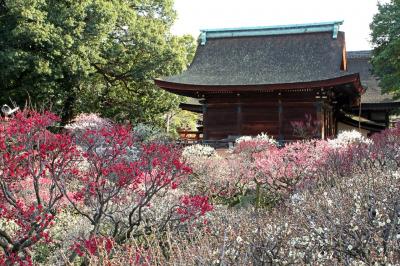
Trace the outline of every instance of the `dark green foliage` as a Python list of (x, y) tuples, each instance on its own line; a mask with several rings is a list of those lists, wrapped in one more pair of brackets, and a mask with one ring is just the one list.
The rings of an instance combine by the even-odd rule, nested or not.
[(374, 47), (372, 63), (373, 67), (373, 72), (380, 77), (380, 84), (384, 91), (385, 92), (392, 92), (396, 97), (400, 97), (400, 0), (390, 0), (390, 2), (378, 4), (378, 13), (374, 16), (373, 21), (370, 26), (372, 32), (371, 33), (372, 41), (375, 47)]
[(6, 103), (10, 98), (22, 106), (28, 98), (34, 103), (40, 105), (52, 103), (54, 109), (61, 114), (64, 122), (72, 118), (74, 114), (81, 112), (97, 112), (104, 116), (134, 122), (162, 122), (162, 114), (173, 108), (177, 108), (178, 98), (156, 88), (151, 79), (156, 77), (178, 73), (184, 69), (192, 58), (195, 45), (192, 36), (177, 37), (170, 35), (170, 28), (175, 18), (172, 0), (84, 0), (80, 1), (70, 0), (1, 0), (0, 5), (0, 103)]

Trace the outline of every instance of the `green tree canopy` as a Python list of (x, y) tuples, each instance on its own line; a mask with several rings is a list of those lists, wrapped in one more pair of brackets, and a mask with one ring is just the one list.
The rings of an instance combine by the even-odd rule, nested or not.
[(378, 4), (378, 13), (374, 16), (373, 21), (370, 26), (371, 30), (372, 43), (374, 44), (373, 57), (372, 61), (373, 71), (380, 79), (380, 84), (384, 92), (393, 92), (395, 97), (400, 97), (400, 0), (391, 0), (388, 2)]
[(166, 111), (177, 106), (177, 97), (156, 88), (151, 79), (159, 76), (175, 74), (183, 70), (192, 58), (195, 46), (193, 38), (189, 36), (178, 37), (171, 35), (170, 28), (175, 18), (173, 7), (173, 0), (57, 0), (0, 0), (0, 103), (8, 102), (9, 97), (22, 106), (29, 96), (33, 103), (46, 106), (50, 104), (61, 114), (65, 122), (79, 112), (97, 112), (105, 116), (135, 122), (158, 122)]

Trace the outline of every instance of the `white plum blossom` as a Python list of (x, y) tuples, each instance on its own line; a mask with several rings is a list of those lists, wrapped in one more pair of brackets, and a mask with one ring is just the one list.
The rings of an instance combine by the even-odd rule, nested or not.
[(340, 133), (338, 135), (335, 139), (328, 140), (329, 145), (333, 148), (342, 148), (354, 143), (361, 143), (370, 144), (373, 142), (369, 139), (364, 137), (361, 133), (356, 130), (352, 130), (350, 131), (343, 131)]
[(197, 157), (211, 157), (217, 154), (214, 148), (210, 146), (206, 145), (196, 144), (194, 145), (193, 145), (185, 147), (182, 153), (183, 158), (188, 159), (194, 156)]
[(82, 113), (77, 116), (74, 120), (74, 122), (65, 126), (66, 129), (71, 131), (75, 133), (76, 131), (91, 130), (99, 129), (104, 127), (108, 127), (112, 126), (112, 121), (108, 119), (100, 117), (98, 114), (93, 113), (85, 114), (87, 113)]
[(270, 143), (270, 144), (277, 145), (278, 145), (278, 143), (273, 137), (268, 135), (265, 133), (262, 133), (258, 134), (255, 138), (255, 139), (260, 140), (266, 141)]
[(254, 137), (250, 136), (242, 136), (236, 139), (235, 143), (237, 144), (244, 141), (248, 141), (255, 140), (269, 142), (270, 144), (277, 145), (278, 143), (274, 138), (270, 136), (265, 133), (261, 133)]
[(238, 138), (235, 140), (235, 142), (236, 144), (241, 142), (244, 141), (248, 141), (252, 140), (252, 137), (250, 136), (242, 136)]

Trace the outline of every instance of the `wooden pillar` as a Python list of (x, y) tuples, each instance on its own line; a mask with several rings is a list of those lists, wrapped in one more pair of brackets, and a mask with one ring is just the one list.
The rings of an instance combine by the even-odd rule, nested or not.
[(328, 138), (332, 138), (334, 134), (333, 133), (332, 111), (332, 107), (328, 104), (325, 105), (326, 115), (326, 137)]
[(279, 140), (280, 144), (283, 144), (284, 139), (283, 132), (283, 108), (282, 104), (281, 93), (278, 93), (278, 117), (279, 135)]
[(323, 105), (322, 101), (317, 101), (316, 104), (316, 120), (320, 123), (319, 132), (319, 136), (322, 138), (320, 139), (325, 139), (325, 125), (323, 113)]
[(203, 118), (203, 140), (207, 140), (208, 138), (208, 128), (207, 123), (208, 119), (207, 110), (207, 101), (205, 100), (203, 100), (202, 108)]
[(236, 110), (237, 112), (237, 118), (236, 116), (237, 124), (237, 133), (240, 137), (242, 134), (242, 121), (243, 123), (242, 114), (242, 105), (240, 101), (237, 104)]

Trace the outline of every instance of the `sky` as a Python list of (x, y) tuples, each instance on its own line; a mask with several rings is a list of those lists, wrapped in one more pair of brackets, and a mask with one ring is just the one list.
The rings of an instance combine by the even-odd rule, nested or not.
[(179, 17), (171, 30), (175, 35), (190, 34), (197, 38), (201, 29), (258, 26), (263, 26), (293, 24), (310, 23), (344, 20), (340, 30), (345, 32), (346, 36), (346, 47), (348, 51), (372, 49), (372, 47), (369, 41), (369, 36), (370, 32), (369, 27), (373, 16), (377, 11), (377, 0), (175, 0), (175, 8)]

